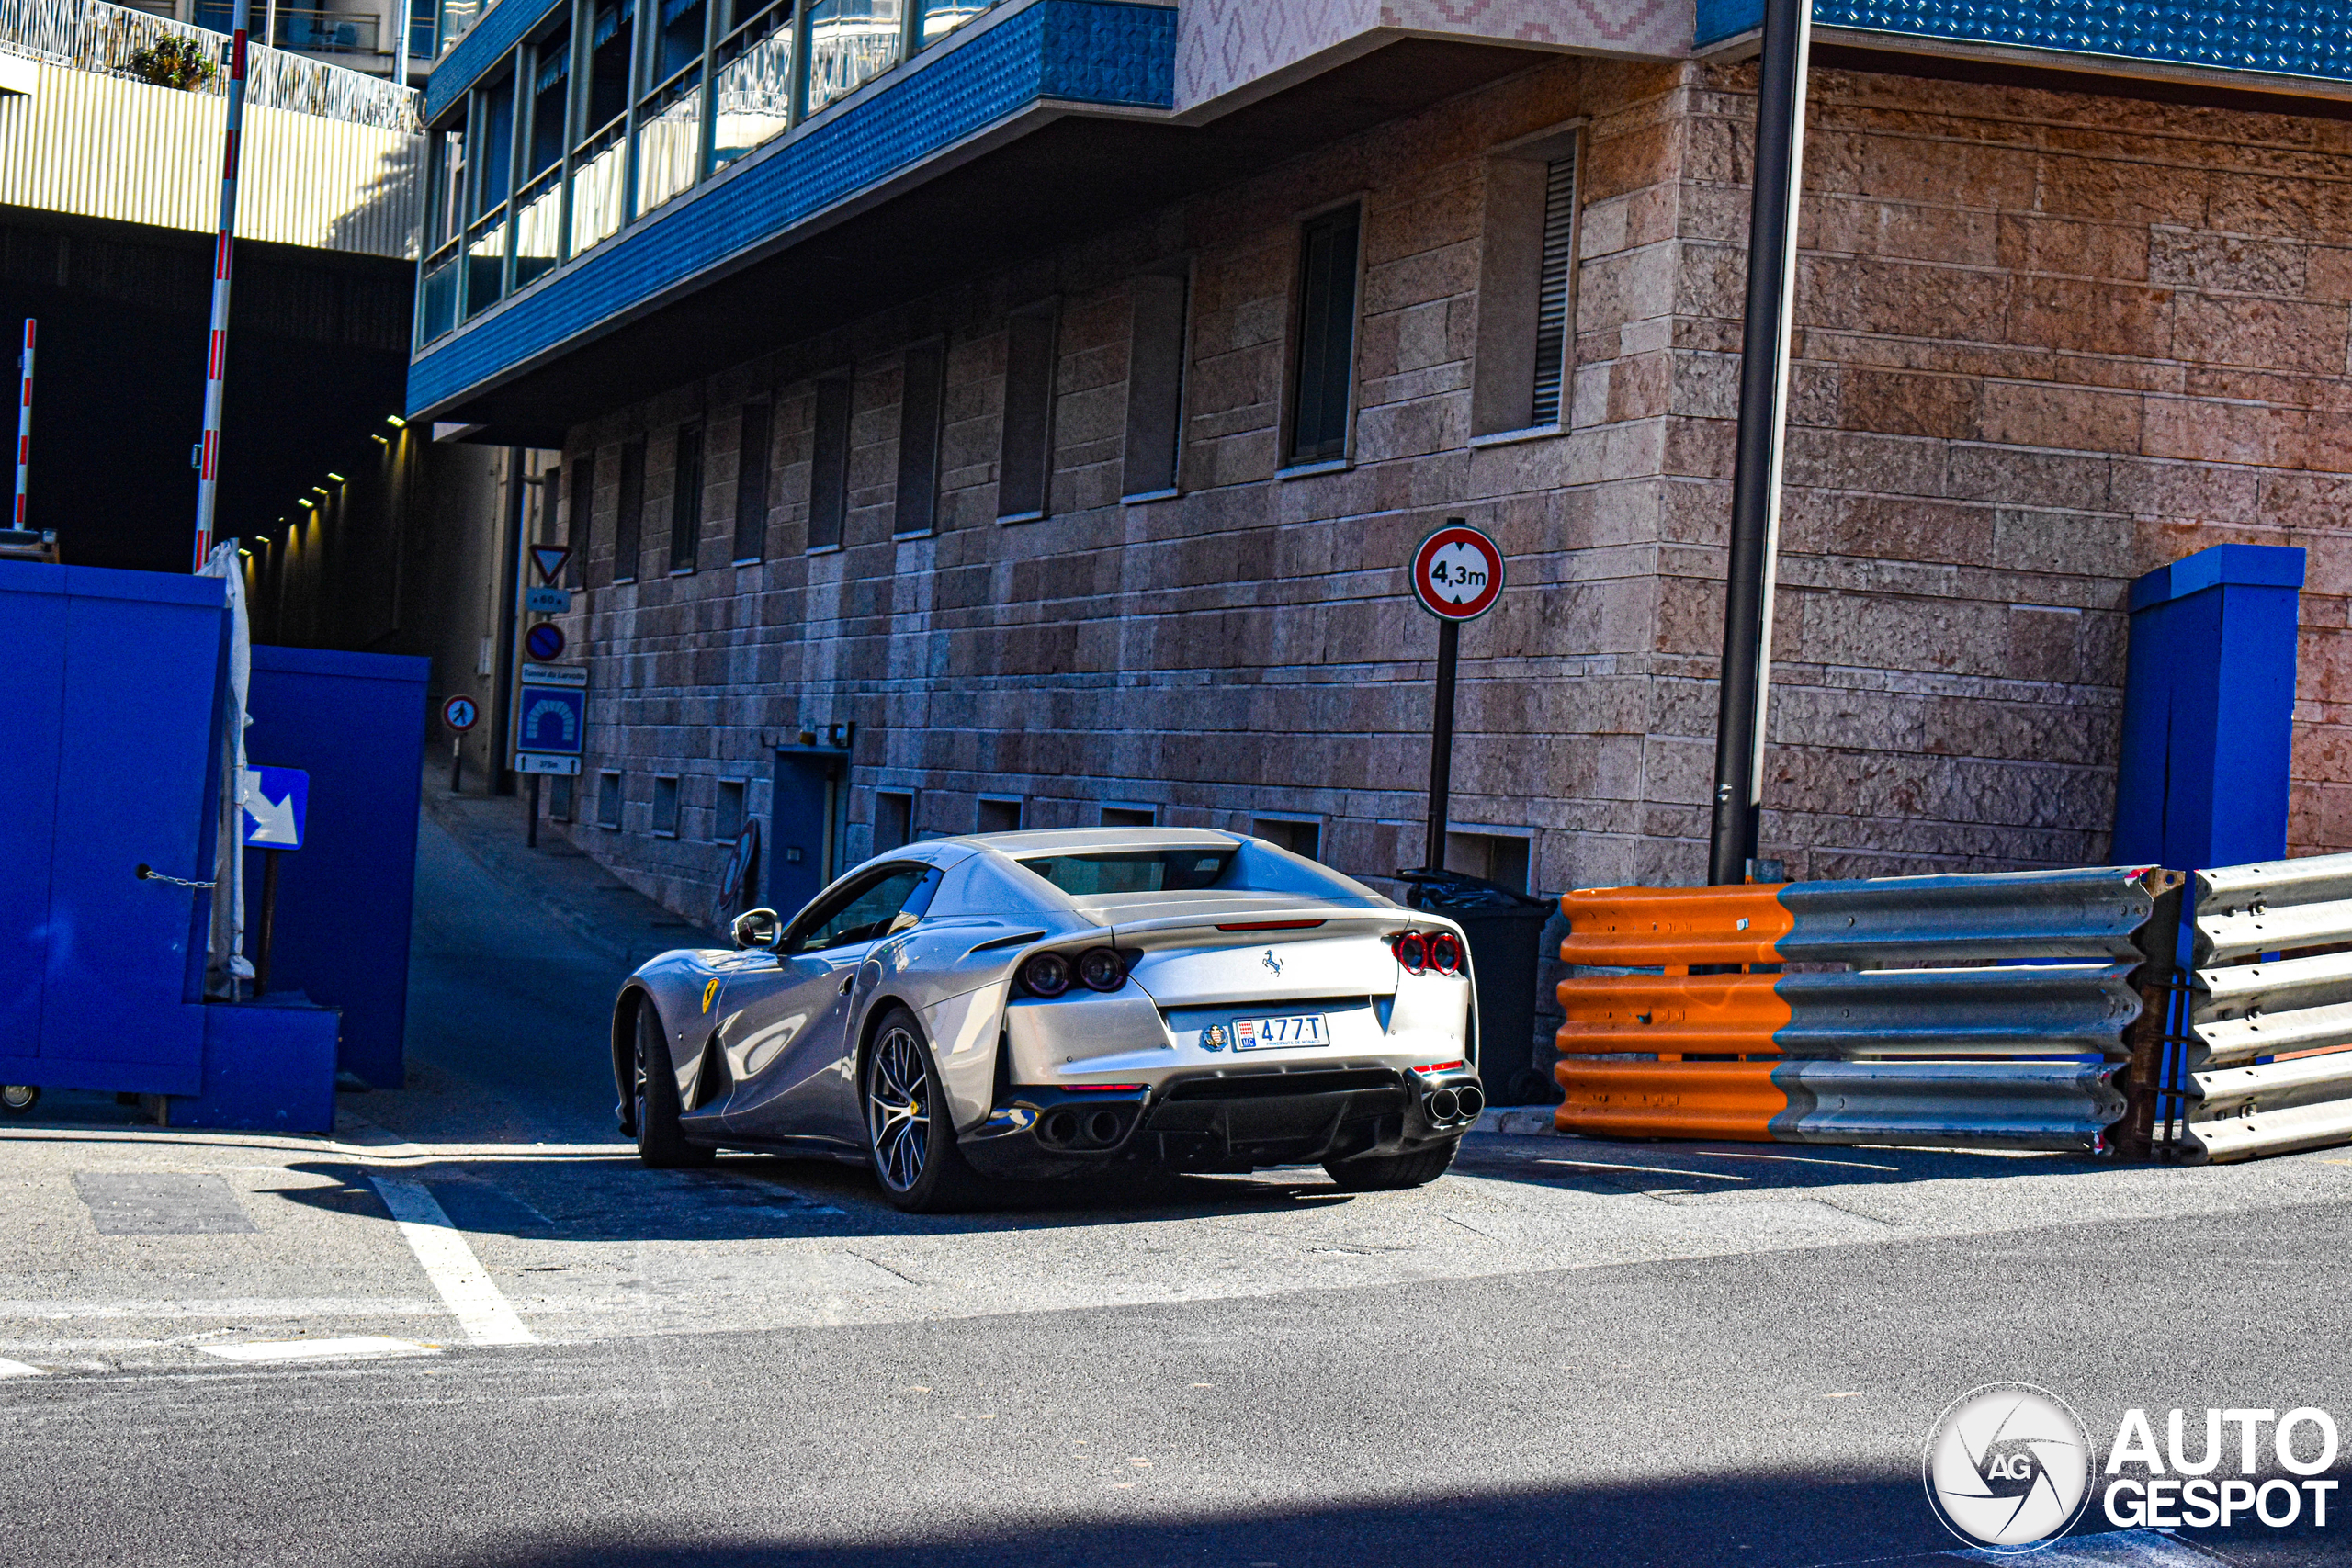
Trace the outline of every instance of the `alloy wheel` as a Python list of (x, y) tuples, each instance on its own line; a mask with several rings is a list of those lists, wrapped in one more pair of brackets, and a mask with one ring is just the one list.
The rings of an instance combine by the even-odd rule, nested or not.
[(886, 1032), (876, 1046), (868, 1078), (868, 1118), (877, 1172), (895, 1191), (908, 1191), (922, 1176), (928, 1152), (930, 1121), (925, 1103), (927, 1074), (920, 1044), (907, 1029), (895, 1027)]

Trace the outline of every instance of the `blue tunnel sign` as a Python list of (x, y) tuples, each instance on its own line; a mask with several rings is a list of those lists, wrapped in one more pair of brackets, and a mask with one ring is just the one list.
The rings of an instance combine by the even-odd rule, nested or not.
[(515, 767), (524, 773), (578, 773), (584, 750), (587, 674), (582, 667), (524, 663), (514, 721)]

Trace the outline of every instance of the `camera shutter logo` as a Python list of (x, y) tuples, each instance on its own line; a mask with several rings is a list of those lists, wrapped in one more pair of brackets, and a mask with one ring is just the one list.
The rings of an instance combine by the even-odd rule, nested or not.
[(2092, 1465), (2091, 1441), (2078, 1416), (2053, 1393), (2028, 1383), (1996, 1383), (1972, 1390), (1946, 1409), (1931, 1431), (1922, 1465), (1926, 1491), (1939, 1520), (1963, 1541), (1996, 1552), (2029, 1552), (2064, 1534), (2081, 1516), (2089, 1499)]

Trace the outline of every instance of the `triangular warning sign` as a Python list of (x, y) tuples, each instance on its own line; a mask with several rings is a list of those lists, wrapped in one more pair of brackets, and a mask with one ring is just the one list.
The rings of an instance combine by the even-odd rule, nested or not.
[(539, 546), (531, 547), (530, 553), (543, 582), (551, 586), (558, 585), (559, 579), (572, 552), (569, 547), (558, 546)]

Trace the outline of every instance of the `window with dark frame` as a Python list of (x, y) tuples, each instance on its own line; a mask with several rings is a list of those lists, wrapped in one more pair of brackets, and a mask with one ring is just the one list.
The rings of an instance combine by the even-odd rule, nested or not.
[(912, 841), (915, 796), (912, 792), (882, 790), (876, 793), (873, 854), (883, 854)]
[(1576, 218), (1577, 163), (1572, 150), (1567, 155), (1546, 163), (1541, 259), (1540, 259), (1531, 425), (1559, 423), (1567, 358), (1568, 318)]
[(1008, 320), (1005, 382), (997, 509), (1000, 521), (1024, 521), (1046, 514), (1049, 493), (1057, 308), (1049, 305), (1018, 311)]
[(746, 783), (740, 780), (721, 780), (717, 783), (712, 838), (714, 841), (732, 844), (742, 832), (746, 820)]
[(680, 778), (674, 775), (657, 775), (653, 781), (651, 830), (657, 836), (674, 838), (678, 836), (680, 818)]
[(1167, 492), (1177, 489), (1186, 348), (1189, 280), (1182, 273), (1147, 274), (1135, 281), (1122, 494), (1131, 497)]
[(548, 817), (551, 821), (564, 823), (572, 822), (575, 809), (574, 779), (571, 775), (560, 773), (548, 776), (549, 795)]
[(616, 583), (637, 581), (641, 565), (641, 530), (644, 496), (645, 443), (642, 439), (624, 444), (621, 452), (612, 580)]
[(1345, 458), (1351, 405), (1360, 221), (1360, 209), (1352, 206), (1312, 219), (1302, 226), (1299, 307), (1289, 461), (1295, 466)]
[(582, 585), (585, 547), (591, 531), (595, 475), (595, 458), (593, 453), (577, 457), (569, 466), (565, 542), (571, 551), (565, 567), (564, 586), (576, 590)]
[(893, 533), (903, 537), (935, 532), (940, 449), (943, 425), (945, 352), (944, 340), (934, 339), (910, 346), (904, 356), (899, 455)]
[(622, 774), (616, 771), (605, 771), (598, 775), (597, 826), (608, 829), (617, 829), (621, 827), (623, 803)]
[(702, 509), (704, 465), (704, 426), (698, 420), (680, 424), (676, 434), (673, 467), (669, 569), (673, 575), (696, 570), (698, 559), (698, 537)]
[(763, 558), (767, 519), (773, 406), (767, 400), (745, 403), (741, 417), (733, 558), (736, 564), (758, 561)]
[(839, 547), (842, 543), (847, 504), (847, 475), (852, 411), (852, 381), (845, 376), (827, 378), (817, 382), (814, 437), (806, 547), (812, 550)]

